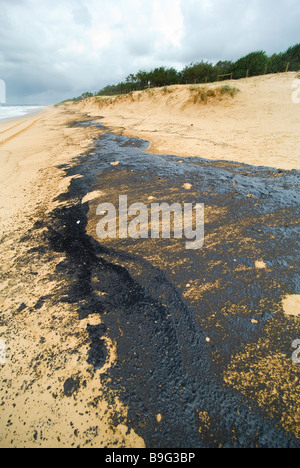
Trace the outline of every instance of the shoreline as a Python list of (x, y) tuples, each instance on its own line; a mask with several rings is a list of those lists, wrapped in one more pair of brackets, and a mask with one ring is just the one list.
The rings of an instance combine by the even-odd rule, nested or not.
[(26, 112), (27, 113), (23, 115), (5, 118), (0, 118), (0, 124), (12, 122), (39, 114), (47, 110), (47, 109), (53, 107), (51, 106), (6, 106), (10, 108), (13, 107), (19, 108), (17, 107), (23, 107), (32, 108), (31, 110)]

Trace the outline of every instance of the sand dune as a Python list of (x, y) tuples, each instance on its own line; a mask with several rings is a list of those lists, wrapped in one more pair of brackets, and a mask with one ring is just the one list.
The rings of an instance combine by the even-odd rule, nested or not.
[(293, 84), (297, 77), (297, 73), (284, 73), (208, 85), (208, 88), (216, 88), (227, 84), (239, 88), (240, 92), (233, 98), (229, 96), (209, 98), (207, 103), (200, 102), (194, 103), (194, 94), (190, 89), (190, 85), (147, 90), (115, 98), (92, 98), (71, 106), (94, 117), (104, 115), (104, 123), (127, 136), (135, 136), (151, 141), (149, 151), (161, 154), (167, 153), (183, 156), (197, 156), (210, 159), (232, 160), (255, 165), (260, 165), (286, 169), (300, 169), (300, 104), (293, 103), (292, 96), (294, 91)]

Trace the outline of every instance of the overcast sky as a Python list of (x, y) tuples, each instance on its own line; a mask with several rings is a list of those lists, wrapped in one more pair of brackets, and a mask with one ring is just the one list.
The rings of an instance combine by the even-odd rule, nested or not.
[(252, 51), (263, 49), (269, 54), (286, 50), (290, 46), (300, 42), (300, 0), (0, 0), (0, 77), (6, 81), (7, 91), (7, 103), (51, 104), (67, 98), (77, 96), (86, 91), (97, 91), (106, 85), (121, 81), (130, 73), (134, 73), (141, 69), (149, 70), (156, 66), (166, 65), (181, 69), (192, 61), (207, 60), (213, 62), (225, 59), (234, 60)]

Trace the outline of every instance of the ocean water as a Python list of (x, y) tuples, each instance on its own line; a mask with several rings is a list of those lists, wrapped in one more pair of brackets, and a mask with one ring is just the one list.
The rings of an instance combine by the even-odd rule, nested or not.
[(11, 120), (40, 112), (44, 109), (44, 106), (0, 106), (0, 122), (3, 122)]

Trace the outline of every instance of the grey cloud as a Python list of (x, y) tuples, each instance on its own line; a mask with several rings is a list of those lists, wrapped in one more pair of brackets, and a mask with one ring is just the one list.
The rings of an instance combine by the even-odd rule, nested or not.
[[(299, 36), (296, 32), (300, 18), (300, 4), (298, 0), (288, 0), (284, 2), (280, 0), (241, 0), (237, 2), (230, 0), (224, 0), (202, 3), (192, 0), (188, 0), (182, 4), (184, 18), (185, 30), (182, 46), (181, 57), (192, 60), (203, 57), (209, 59), (236, 59), (253, 50), (264, 49), (270, 54), (284, 50), (299, 41)], [(207, 8), (204, 7), (205, 3), (211, 6)]]
[(92, 18), (91, 14), (89, 10), (85, 5), (82, 5), (77, 8), (75, 8), (72, 10), (72, 14), (74, 19), (76, 23), (85, 26), (90, 26), (92, 22)]
[[(159, 0), (86, 0), (62, 0), (58, 3), (51, 0), (0, 0), (0, 77), (7, 82), (9, 102), (32, 102), (45, 104), (76, 96), (87, 90), (96, 91), (109, 83), (117, 82), (142, 68), (147, 69), (162, 65), (173, 66), (179, 69), (192, 61), (228, 59), (236, 59), (253, 50), (265, 49), (269, 54), (285, 50), (299, 41), (300, 0), (242, 0), (238, 2), (231, 0), (181, 0), (182, 30), (174, 44), (164, 39), (162, 19), (153, 16), (154, 6)], [(168, 29), (170, 20), (167, 10), (163, 18)], [(161, 1), (160, 8), (168, 4)], [(158, 29), (154, 21), (160, 21)]]
[(133, 35), (135, 36), (129, 35), (129, 36), (125, 41), (128, 53), (134, 57), (138, 57), (145, 56), (151, 53), (153, 46), (153, 41), (154, 39), (152, 35), (148, 33), (146, 35), (145, 32), (142, 36), (140, 35)]

